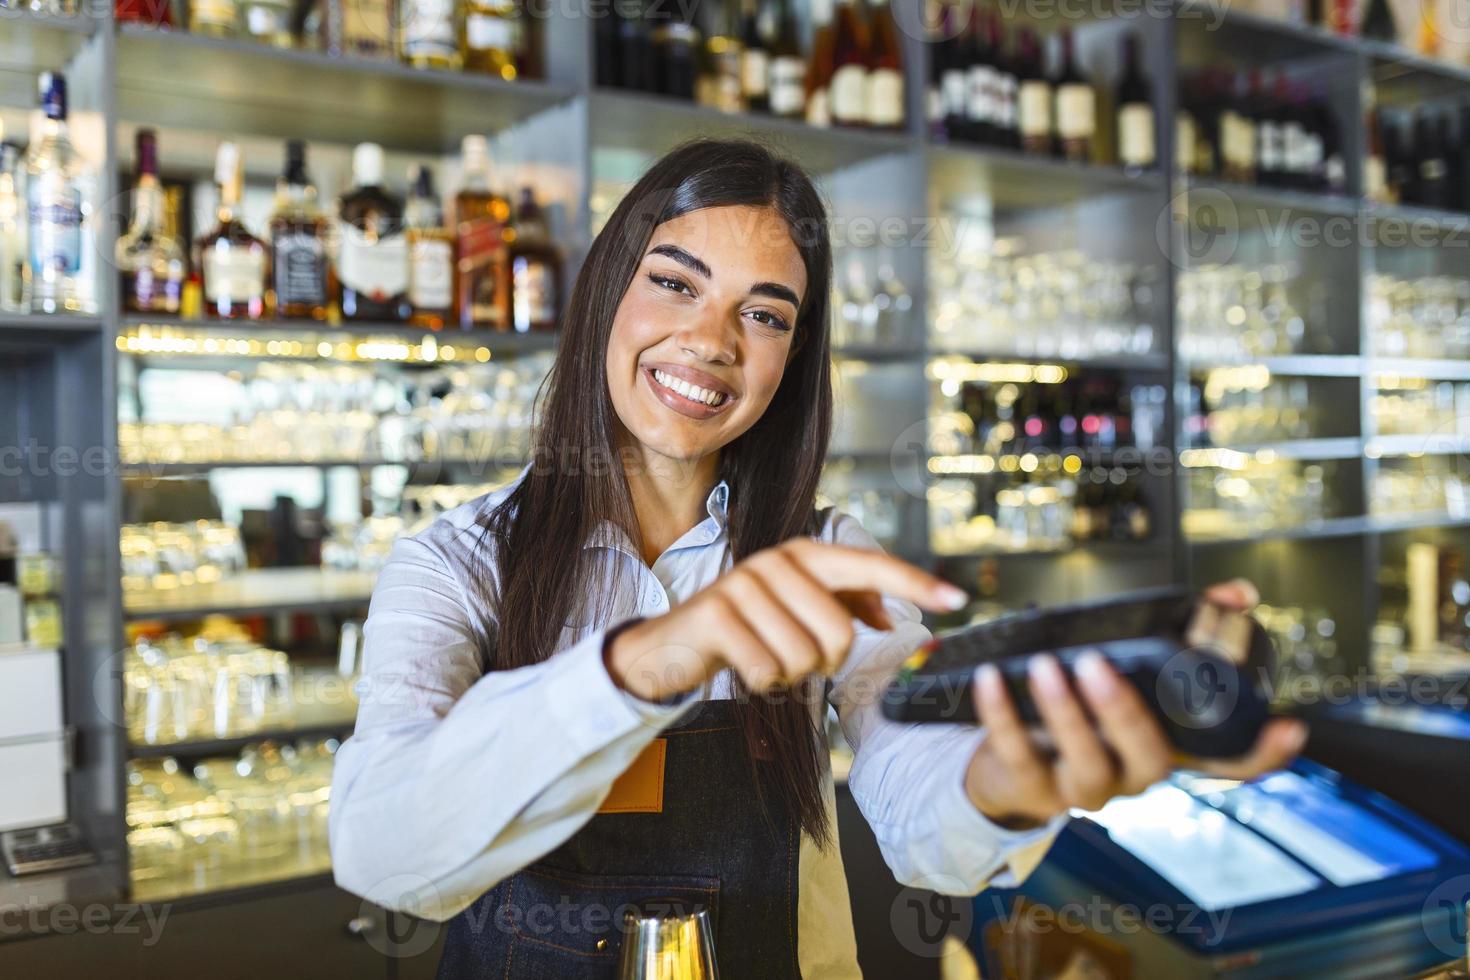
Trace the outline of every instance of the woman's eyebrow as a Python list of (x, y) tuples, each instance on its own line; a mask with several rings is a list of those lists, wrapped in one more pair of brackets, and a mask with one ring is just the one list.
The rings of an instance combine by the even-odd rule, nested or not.
[(799, 299), (794, 290), (782, 284), (773, 282), (760, 282), (752, 286), (749, 292), (753, 295), (760, 295), (789, 302), (793, 307), (800, 308), (801, 304)]
[(663, 244), (654, 247), (649, 251), (649, 255), (657, 254), (669, 258), (705, 278), (712, 278), (712, 273), (710, 267), (700, 259), (684, 249), (670, 244)]

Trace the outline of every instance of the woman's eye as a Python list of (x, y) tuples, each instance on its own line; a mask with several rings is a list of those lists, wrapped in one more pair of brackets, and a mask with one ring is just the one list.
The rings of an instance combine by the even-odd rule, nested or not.
[(760, 323), (784, 331), (790, 329), (789, 324), (781, 317), (768, 311), (760, 310), (752, 311), (750, 315)]
[(691, 292), (687, 283), (677, 278), (665, 276), (655, 273), (649, 275), (649, 278), (652, 282), (661, 287), (673, 291), (687, 293)]

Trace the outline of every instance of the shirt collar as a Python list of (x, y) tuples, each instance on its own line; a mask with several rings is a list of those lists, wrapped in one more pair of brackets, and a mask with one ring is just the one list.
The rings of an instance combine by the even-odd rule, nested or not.
[[(679, 540), (694, 534), (694, 539), (682, 546), (712, 543), (727, 529), (729, 488), (727, 480), (721, 479), (709, 493), (706, 500), (707, 518)], [(638, 551), (624, 532), (610, 521), (604, 519), (594, 530), (585, 543), (583, 548), (606, 547), (636, 555)]]

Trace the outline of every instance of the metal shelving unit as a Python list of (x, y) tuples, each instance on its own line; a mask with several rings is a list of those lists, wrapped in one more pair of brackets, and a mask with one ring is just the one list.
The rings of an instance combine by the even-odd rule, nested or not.
[[(52, 18), (7, 10), (0, 36), (0, 105), (29, 108), (37, 70), (67, 69), (78, 110), (101, 116), (102, 199), (120, 201), (122, 132), (141, 124), (182, 131), (345, 144), (371, 138), (405, 153), (445, 155), (469, 132), (489, 132), (517, 161), (556, 172), (571, 280), (592, 236), (589, 196), (601, 152), (653, 155), (692, 135), (750, 135), (777, 146), (816, 172), (839, 215), (890, 214), (935, 217), (964, 200), (990, 221), (1041, 215), (1082, 234), (1147, 243), (1164, 267), (1158, 354), (1079, 359), (995, 355), (995, 360), (1051, 362), (1158, 374), (1172, 386), (1166, 450), (1173, 455), (1181, 445), (1179, 420), (1190, 373), (1218, 365), (1183, 364), (1175, 349), (1172, 311), (1180, 259), (1167, 217), (1180, 202), (1228, 200), (1242, 213), (1260, 209), (1366, 222), (1411, 221), (1454, 232), (1470, 226), (1470, 216), (1363, 204), (1357, 197), (1359, 161), (1350, 160), (1350, 196), (1337, 197), (1062, 163), (1001, 149), (939, 143), (923, 129), (922, 90), (929, 75), (928, 52), (917, 38), (905, 37), (910, 126), (903, 133), (821, 130), (775, 119), (729, 116), (655, 96), (599, 90), (592, 84), (590, 21), (564, 18), (548, 26), (548, 81), (514, 82), (412, 69), (386, 62), (336, 58), (83, 18)], [(86, 880), (118, 895), (128, 893), (124, 769), (128, 755), (231, 750), (246, 739), (183, 746), (128, 747), (119, 729), (121, 690), (98, 702), (91, 681), (122, 645), (125, 618), (182, 619), (210, 612), (256, 613), (360, 609), (371, 592), (370, 575), (347, 581), (322, 572), (290, 581), (250, 573), (228, 588), (144, 599), (121, 594), (118, 543), (124, 476), (191, 474), (217, 464), (122, 464), (82, 481), (0, 482), (0, 499), (42, 499), (64, 511), (69, 523), (61, 548), (68, 572), (68, 713), (88, 748), (72, 778), (71, 807), (105, 858)], [(1378, 373), (1470, 381), (1470, 363), (1374, 358), (1362, 309), (1361, 278), (1374, 267), (1373, 243), (1353, 241), (1356, 350), (1268, 359), (1272, 373), (1360, 382), (1356, 436), (1238, 447), (1302, 460), (1363, 458), (1349, 496), (1363, 513), (1234, 539), (1186, 539), (1178, 527), (1184, 488), (1179, 466), (1156, 505), (1156, 537), (1145, 545), (1086, 544), (1059, 552), (935, 557), (928, 547), (928, 518), (922, 493), (912, 501), (899, 551), (950, 568), (966, 561), (1001, 561), (1039, 601), (1169, 579), (1199, 581), (1235, 570), (1269, 569), (1253, 557), (1258, 548), (1352, 548), (1363, 565), (1361, 630), (1347, 640), (1364, 657), (1377, 598), (1379, 535), (1470, 526), (1470, 521), (1443, 515), (1372, 517), (1365, 510), (1377, 455), (1418, 451), (1374, 432), (1368, 405)], [(120, 340), (142, 328), (266, 339), (312, 331), (351, 341), (370, 335), (415, 344), (486, 346), (495, 358), (548, 349), (554, 338), (424, 332), (407, 327), (188, 323), (124, 316), (110, 279), (101, 283), (99, 317), (0, 316), (0, 350), (25, 359), (8, 394), (0, 382), (0, 410), (19, 400), (49, 404), (42, 434), (116, 452), (117, 374), (121, 356), (170, 362), (167, 350), (128, 352)], [(1357, 83), (1372, 76), (1417, 92), (1415, 76), (1470, 90), (1470, 73), (1367, 42), (1217, 9), (1221, 30), (1208, 36), (1191, 20), (1087, 21), (1078, 33), (1143, 30), (1159, 118), (1172, 120), (1180, 68), (1213, 57), (1352, 67), (1333, 91), (1352, 147), (1364, 147)], [(840, 348), (838, 358), (898, 372), (916, 419), (923, 419), (929, 389), (923, 368), (931, 357), (950, 356), (925, 330), (917, 345)], [(928, 244), (911, 243), (896, 255), (902, 277), (913, 286), (915, 323), (926, 324)], [(851, 465), (884, 468), (899, 483), (897, 451), (833, 452)], [(226, 362), (237, 353), (217, 352), (173, 360), (185, 367)], [(1173, 126), (1159, 125), (1159, 158), (1173, 160)], [(97, 246), (110, 255), (117, 225), (103, 220)], [(281, 887), (321, 888), (328, 880), (315, 873)], [(379, 465), (379, 460), (345, 459), (304, 465)], [(274, 461), (217, 466), (303, 465)]]

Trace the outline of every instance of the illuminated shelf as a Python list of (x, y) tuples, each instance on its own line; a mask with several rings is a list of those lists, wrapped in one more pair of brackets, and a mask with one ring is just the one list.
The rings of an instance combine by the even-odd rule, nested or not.
[(1421, 434), (1375, 436), (1368, 441), (1365, 452), (1371, 457), (1455, 455), (1470, 452), (1470, 435), (1461, 435), (1453, 433), (1429, 433)]
[(1325, 192), (1302, 191), (1220, 179), (1189, 178), (1178, 181), (1178, 192), (1190, 195), (1191, 203), (1209, 205), (1216, 209), (1216, 218), (1228, 227), (1233, 223), (1223, 219), (1229, 216), (1219, 214), (1219, 205), (1223, 202), (1229, 204), (1237, 222), (1242, 217), (1241, 210), (1247, 208), (1275, 211), (1306, 212), (1338, 217), (1357, 218), (1359, 202), (1348, 195)]
[(237, 615), (321, 611), (362, 608), (367, 605), (376, 577), (376, 573), (315, 568), (278, 568), (274, 569), (248, 569), (214, 583), (189, 585), (167, 590), (152, 590), (124, 593), (124, 615), (130, 619), (191, 619), (214, 613)]
[(324, 887), (332, 884), (330, 855), (324, 847), (320, 854), (288, 861), (273, 862), (257, 867), (241, 865), (209, 871), (210, 877), (202, 881), (189, 874), (140, 880), (136, 878), (131, 882), (131, 898), (138, 902), (163, 902), (207, 894), (212, 901), (228, 902), (244, 900), (269, 886), (289, 884), (318, 884)]
[(1374, 526), (1369, 518), (1359, 516), (1326, 519), (1308, 524), (1291, 527), (1261, 528), (1219, 535), (1184, 534), (1184, 540), (1188, 545), (1203, 547), (1239, 545), (1265, 541), (1321, 539), (1359, 535), (1370, 532)]
[(1420, 378), (1428, 380), (1470, 380), (1470, 360), (1409, 359), (1405, 358), (1371, 358), (1367, 361), (1370, 379), (1383, 375), (1391, 375), (1401, 378)]
[(1118, 166), (1068, 162), (1047, 156), (1026, 153), (1016, 149), (969, 144), (931, 142), (925, 146), (933, 183), (941, 199), (987, 197), (997, 210), (1011, 210), (1063, 204), (1107, 192), (1162, 194), (1166, 179), (1155, 170), (1133, 174)]
[(1302, 355), (1271, 356), (1253, 359), (1212, 359), (1187, 362), (1186, 370), (1193, 374), (1205, 373), (1213, 370), (1244, 367), (1263, 367), (1273, 375), (1301, 377), (1331, 377), (1354, 378), (1362, 374), (1363, 358), (1351, 355)]
[(1253, 13), (1214, 1), (1180, 0), (1175, 3), (1177, 17), (1184, 21), (1192, 18), (1201, 20), (1206, 30), (1217, 24), (1237, 37), (1232, 39), (1250, 44), (1250, 50), (1258, 56), (1275, 60), (1295, 56), (1309, 56), (1315, 53), (1356, 53), (1362, 43), (1358, 37), (1339, 34), (1320, 26)]
[(931, 358), (957, 357), (980, 363), (995, 363), (999, 362), (1041, 364), (1059, 364), (1071, 367), (1105, 370), (1162, 372), (1168, 370), (1168, 356), (1160, 353), (1132, 354), (1125, 353), (1081, 356), (1069, 356), (1058, 353), (1048, 354), (990, 351), (962, 348), (946, 348), (930, 347), (929, 354)]
[(924, 349), (910, 344), (888, 346), (872, 345), (845, 345), (832, 348), (832, 357), (837, 360), (866, 361), (878, 362), (887, 361), (916, 361), (925, 357)]
[(345, 143), (372, 139), (390, 146), (427, 152), (449, 151), (463, 134), (499, 131), (575, 98), (572, 87), (534, 80), (509, 82), (479, 73), (419, 70), (393, 60), (333, 56), (320, 52), (279, 48), (246, 40), (225, 39), (125, 22), (117, 28), (117, 96), (119, 117), (134, 123)]
[(1136, 559), (1158, 559), (1166, 557), (1167, 549), (1162, 541), (1154, 539), (1139, 541), (1124, 541), (1104, 540), (1076, 542), (1054, 547), (1021, 548), (989, 547), (975, 549), (943, 550), (930, 546), (935, 558), (957, 560), (995, 558), (1042, 559), (1084, 554), (1107, 560)]
[(438, 467), (474, 473), (488, 473), (524, 467), (529, 460), (509, 457), (464, 458), (432, 456), (418, 459), (390, 459), (375, 457), (320, 459), (124, 463), (119, 469), (122, 477), (159, 478), (208, 474), (213, 471), (227, 469), (307, 468), (324, 469), (340, 467), (369, 468), (384, 466), (402, 466), (421, 472)]
[(1273, 442), (1243, 443), (1209, 447), (1181, 447), (1180, 456), (1183, 465), (1205, 467), (1219, 464), (1210, 462), (1211, 454), (1238, 454), (1242, 456), (1267, 457), (1304, 461), (1315, 461), (1359, 458), (1364, 452), (1364, 441), (1356, 437), (1314, 438)]

